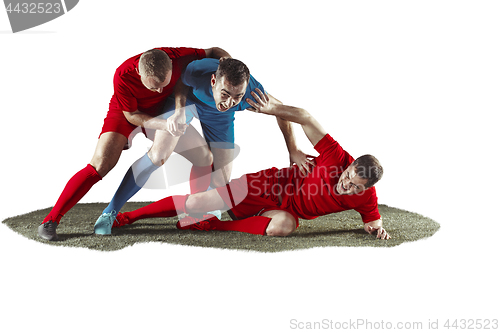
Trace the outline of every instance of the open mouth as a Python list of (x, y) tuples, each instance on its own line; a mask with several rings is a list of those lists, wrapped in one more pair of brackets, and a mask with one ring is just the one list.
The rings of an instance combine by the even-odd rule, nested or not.
[(340, 191), (338, 192), (348, 192), (348, 189), (345, 188), (342, 182), (339, 182), (338, 184), (338, 188)]
[(229, 108), (224, 105), (223, 104), (219, 104), (219, 111), (223, 112), (229, 110), (227, 109)]

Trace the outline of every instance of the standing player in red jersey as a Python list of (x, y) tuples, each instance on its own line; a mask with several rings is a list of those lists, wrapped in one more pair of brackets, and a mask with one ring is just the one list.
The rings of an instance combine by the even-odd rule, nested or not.
[(217, 209), (228, 211), (235, 221), (222, 221), (210, 215), (201, 220), (189, 216), (182, 219), (176, 224), (179, 229), (208, 230), (228, 230), (272, 236), (288, 236), (299, 226), (299, 218), (311, 219), (332, 213), (353, 209), (360, 213), (365, 231), (381, 239), (390, 239), (390, 236), (382, 226), (382, 219), (378, 210), (378, 201), (374, 185), (382, 177), (383, 169), (377, 159), (371, 155), (364, 155), (355, 160), (340, 146), (306, 110), (289, 106), (276, 104), (275, 100), (257, 89), (251, 94), (256, 101), (247, 100), (252, 107), (252, 111), (276, 116), (301, 125), (306, 135), (320, 155), (313, 159), (314, 168), (306, 175), (302, 174), (297, 166), (281, 169), (273, 168), (247, 175), (231, 181), (228, 185), (205, 192), (189, 195), (168, 197), (134, 211), (118, 214), (114, 227), (130, 224), (140, 219), (156, 217), (169, 217), (187, 213), (200, 213)]
[[(179, 130), (172, 120), (156, 118), (161, 111), (165, 100), (174, 93), (177, 110), (185, 107), (186, 91), (184, 86), (178, 82), (182, 72), (191, 61), (197, 60), (207, 57), (214, 58), (231, 57), (226, 51), (215, 47), (207, 49), (183, 48), (170, 48), (164, 47), (150, 50), (130, 58), (123, 63), (116, 71), (113, 79), (114, 91), (94, 155), (88, 165), (73, 176), (68, 182), (54, 207), (38, 228), (38, 233), (41, 238), (48, 240), (57, 240), (56, 228), (64, 215), (89, 191), (92, 186), (103, 178), (117, 163), (122, 151), (130, 147), (137, 127), (142, 128), (143, 133), (147, 136), (155, 130), (168, 131), (179, 140), (179, 148), (182, 152), (183, 140), (179, 138)], [(185, 157), (197, 166), (195, 152), (187, 150)], [(204, 140), (198, 134), (197, 139)]]

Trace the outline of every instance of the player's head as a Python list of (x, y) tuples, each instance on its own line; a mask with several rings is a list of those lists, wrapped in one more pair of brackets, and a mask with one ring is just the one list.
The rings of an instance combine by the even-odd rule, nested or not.
[(339, 194), (358, 194), (373, 186), (382, 178), (383, 172), (383, 168), (377, 159), (371, 155), (363, 155), (355, 160), (341, 175), (338, 183), (336, 189)]
[(218, 111), (224, 112), (240, 103), (245, 94), (250, 77), (249, 71), (246, 65), (241, 61), (231, 58), (221, 58), (216, 73), (212, 75), (211, 82), (214, 99)]
[(172, 74), (172, 62), (166, 52), (158, 49), (153, 49), (143, 53), (140, 58), (138, 67), (136, 69), (141, 78), (143, 85), (150, 90), (160, 93), (164, 90), (162, 89), (167, 86), (170, 82)]

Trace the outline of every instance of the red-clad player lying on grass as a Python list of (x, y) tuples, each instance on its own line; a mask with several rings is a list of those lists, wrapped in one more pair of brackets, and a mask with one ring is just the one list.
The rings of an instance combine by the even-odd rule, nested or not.
[[(382, 177), (383, 169), (377, 159), (371, 155), (364, 155), (355, 160), (340, 146), (306, 110), (285, 105), (257, 89), (257, 93), (251, 92), (256, 101), (247, 100), (255, 112), (273, 115), (300, 124), (319, 156), (312, 159), (312, 168), (305, 174), (301, 173), (297, 165), (281, 169), (273, 168), (246, 175), (232, 181), (226, 186), (200, 193), (167, 197), (134, 211), (118, 214), (113, 227), (130, 224), (140, 219), (160, 217), (171, 217), (186, 213), (192, 215), (182, 218), (177, 224), (178, 229), (209, 230), (229, 230), (271, 236), (288, 236), (299, 226), (299, 218), (311, 219), (332, 213), (353, 209), (359, 212), (364, 223), (364, 230), (380, 239), (391, 239), (390, 235), (382, 228), (382, 219), (379, 213), (376, 193), (374, 185)], [(218, 209), (225, 210), (233, 217), (233, 221), (221, 221), (212, 215), (207, 215), (200, 219), (192, 216), (197, 214)]]

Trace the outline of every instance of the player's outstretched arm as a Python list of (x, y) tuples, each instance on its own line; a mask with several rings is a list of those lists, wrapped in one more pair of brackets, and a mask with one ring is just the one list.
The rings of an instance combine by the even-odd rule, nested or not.
[(297, 146), (296, 139), (294, 134), (293, 127), (291, 122), (280, 117), (276, 116), (277, 122), (280, 129), (283, 135), (289, 153), (290, 161), (290, 166), (295, 164), (299, 167), (300, 173), (306, 176), (311, 170), (315, 163), (309, 159), (310, 156), (301, 151)]
[(252, 94), (255, 101), (247, 98), (246, 100), (253, 108), (246, 109), (254, 112), (267, 114), (276, 116), (289, 121), (300, 124), (311, 143), (315, 146), (327, 133), (315, 118), (310, 115), (310, 113), (303, 109), (291, 106), (285, 105), (271, 96), (257, 88)]
[[(290, 161), (290, 167), (294, 164), (298, 166), (300, 173), (306, 176), (310, 172), (312, 168), (315, 164), (314, 161), (309, 159), (310, 156), (306, 154), (299, 149), (297, 145), (296, 140), (294, 133), (292, 124), (289, 120), (285, 120), (285, 119), (275, 115), (279, 127), (282, 132), (289, 153)], [(270, 100), (271, 100), (276, 104), (281, 104), (283, 103), (272, 96), (268, 95)]]
[(365, 231), (372, 235), (376, 234), (377, 238), (384, 239), (391, 239), (391, 237), (382, 226), (382, 219), (379, 219), (371, 222), (365, 223), (364, 227)]

